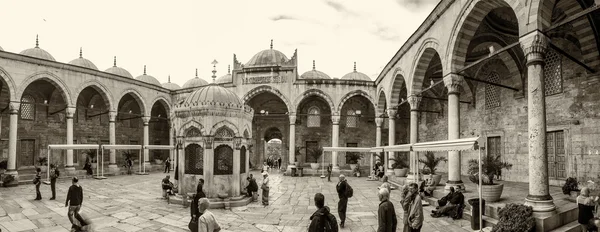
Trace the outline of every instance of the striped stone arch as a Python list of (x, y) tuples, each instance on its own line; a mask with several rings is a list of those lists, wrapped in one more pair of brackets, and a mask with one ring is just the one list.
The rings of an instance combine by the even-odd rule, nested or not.
[(207, 134), (206, 133), (204, 126), (202, 124), (195, 120), (191, 120), (183, 124), (178, 131), (179, 133), (176, 135), (179, 136), (184, 137), (187, 133), (189, 129), (194, 128), (198, 129), (201, 133), (203, 135)]
[(0, 68), (0, 77), (7, 85), (7, 86), (9, 93), (9, 100), (12, 101), (19, 101), (21, 100), (17, 98), (16, 93), (17, 89), (14, 82), (13, 78), (1, 67)]
[[(413, 75), (411, 79), (411, 85), (407, 92), (411, 94), (417, 94), (421, 92), (424, 79), (428, 68), (431, 61), (437, 53), (438, 57), (439, 55), (438, 48), (439, 44), (436, 39), (431, 38), (427, 38), (423, 43), (419, 49), (416, 58), (413, 62), (413, 71), (411, 72)], [(441, 62), (443, 62), (440, 57)]]
[(161, 103), (165, 108), (166, 113), (168, 114), (167, 116), (168, 118), (171, 114), (171, 103), (169, 99), (164, 96), (159, 95), (151, 101), (149, 105), (146, 106), (150, 108), (145, 109), (147, 110), (145, 111), (151, 113), (152, 108), (156, 102), (161, 102)]
[(270, 86), (264, 85), (254, 88), (249, 91), (243, 96), (242, 101), (244, 104), (248, 104), (249, 101), (254, 97), (262, 93), (268, 92), (273, 94), (280, 98), (283, 101), (287, 108), (288, 112), (294, 112), (294, 108), (290, 103), (286, 96), (277, 89)]
[(43, 72), (38, 72), (31, 75), (27, 77), (20, 83), (18, 91), (17, 90), (16, 101), (20, 101), (23, 94), (26, 89), (29, 85), (35, 81), (40, 80), (45, 80), (47, 81), (57, 88), (57, 90), (61, 91), (61, 95), (68, 106), (74, 106), (73, 102), (71, 98), (72, 95), (70, 90), (62, 79), (50, 72), (46, 71), (41, 71)]
[(346, 101), (355, 96), (362, 96), (364, 97), (370, 102), (374, 109), (376, 109), (376, 105), (374, 100), (369, 94), (362, 90), (354, 90), (344, 95), (341, 99), (337, 107), (337, 111), (335, 112), (340, 112)]
[(452, 33), (448, 44), (445, 57), (448, 57), (443, 68), (445, 74), (456, 72), (465, 66), (465, 61), (468, 47), (478, 27), (490, 11), (497, 8), (506, 7), (511, 7), (515, 13), (519, 27), (519, 35), (523, 35), (527, 33), (526, 23), (527, 9), (520, 2), (520, 0), (469, 0), (462, 8), (452, 29)]
[[(523, 72), (524, 72), (523, 67), (517, 63), (519, 54), (514, 53), (513, 50), (508, 50), (510, 51), (500, 53), (497, 56), (504, 64), (508, 69), (510, 78), (514, 80), (509, 83), (517, 84), (516, 86), (512, 86), (520, 90), (521, 92), (524, 91), (525, 80)], [(485, 41), (490, 41), (489, 44), (494, 46), (495, 48), (499, 48), (507, 46), (508, 44), (499, 38), (495, 36), (488, 36), (483, 35)], [(485, 64), (479, 66), (479, 68), (485, 66)], [(481, 39), (481, 36), (477, 37)]]
[(328, 94), (321, 90), (317, 89), (309, 89), (297, 97), (294, 103), (294, 107), (299, 107), (300, 103), (307, 98), (311, 96), (317, 96), (321, 98), (327, 102), (329, 106), (332, 113), (336, 112), (335, 109), (335, 104), (334, 104), (332, 99)]
[(378, 91), (378, 95), (377, 97), (378, 99), (377, 103), (376, 112), (377, 116), (379, 116), (385, 113), (388, 104), (389, 104), (385, 94), (386, 92), (384, 88), (383, 87)]
[(115, 107), (118, 112), (118, 105), (123, 97), (128, 94), (131, 94), (135, 100), (136, 100), (139, 105), (140, 111), (141, 111), (140, 114), (143, 115), (149, 116), (150, 112), (149, 112), (146, 114), (147, 105), (143, 98), (141, 97), (142, 95), (136, 90), (132, 88), (127, 88), (129, 89), (126, 89), (119, 94), (117, 99), (114, 99), (117, 100), (118, 98), (118, 101), (114, 101), (118, 103), (117, 104)]
[[(389, 97), (387, 104), (388, 102), (388, 109), (392, 106), (396, 106), (399, 102), (400, 96), (401, 98), (400, 93), (406, 82), (406, 76), (404, 72), (401, 68), (396, 68), (393, 73), (393, 83), (390, 90), (388, 94), (385, 95)], [(406, 97), (408, 96), (403, 96)]]
[(217, 123), (212, 127), (210, 131), (210, 135), (214, 136), (218, 129), (219, 129), (222, 127), (226, 127), (232, 131), (236, 137), (240, 137), (240, 133), (238, 129), (234, 124), (229, 121), (225, 120), (224, 120)]
[(104, 100), (108, 110), (115, 111), (114, 107), (116, 108), (113, 100), (111, 96), (114, 96), (112, 92), (103, 84), (95, 79), (90, 79), (92, 80), (87, 80), (76, 89), (74, 97), (76, 102), (79, 97), (82, 91), (88, 87), (90, 87), (97, 91), (102, 97)]

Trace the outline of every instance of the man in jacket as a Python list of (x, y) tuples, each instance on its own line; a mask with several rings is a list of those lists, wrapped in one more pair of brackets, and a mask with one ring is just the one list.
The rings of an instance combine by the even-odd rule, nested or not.
[(72, 185), (69, 189), (67, 195), (65, 206), (66, 208), (68, 205), (68, 217), (74, 228), (80, 228), (74, 221), (74, 219), (77, 219), (78, 223), (82, 228), (88, 224), (84, 220), (79, 213), (82, 205), (83, 197), (83, 192), (82, 188), (78, 183), (78, 177), (73, 177), (72, 181)]
[(57, 178), (58, 178), (60, 174), (58, 169), (57, 169), (55, 164), (51, 164), (50, 167), (50, 178), (52, 197), (51, 196), (50, 200), (55, 200), (56, 191), (55, 189)]
[(35, 200), (42, 200), (41, 191), (40, 193), (41, 177), (41, 168), (36, 168), (36, 174), (33, 181), (34, 184), (36, 189), (36, 196)]
[(455, 191), (453, 187), (450, 188), (450, 193), (446, 196), (448, 203), (444, 206), (440, 207), (437, 211), (433, 210), (431, 216), (434, 217), (438, 217), (445, 216), (449, 215), (450, 212), (464, 205), (464, 195), (462, 194), (460, 186), (456, 186), (458, 189)]
[(339, 181), (337, 185), (336, 184), (336, 189), (339, 197), (338, 206), (338, 212), (340, 219), (340, 227), (343, 228), (345, 223), (346, 215), (347, 208), (348, 198), (346, 195), (348, 185), (344, 175), (343, 174), (339, 176)]
[(393, 203), (389, 202), (389, 192), (387, 188), (381, 188), (378, 193), (379, 200), (381, 201), (379, 205), (378, 214), (378, 228), (377, 232), (395, 232), (397, 227), (397, 220)]
[(248, 197), (253, 197), (253, 193), (258, 191), (258, 186), (256, 180), (253, 176), (253, 174), (249, 174), (249, 177), (247, 177), (248, 182), (248, 186), (246, 188)]
[(408, 220), (409, 232), (420, 232), (424, 218), (423, 215), (422, 200), (418, 192), (418, 185), (414, 182), (409, 184), (408, 190), (410, 195), (407, 196), (409, 202), (410, 202), (408, 210), (408, 215), (404, 215)]
[(317, 207), (317, 211), (310, 217), (311, 222), (308, 231), (311, 232), (338, 232), (338, 227), (335, 216), (330, 213), (330, 208), (324, 205), (324, 195), (320, 193), (316, 193), (314, 197), (315, 205)]

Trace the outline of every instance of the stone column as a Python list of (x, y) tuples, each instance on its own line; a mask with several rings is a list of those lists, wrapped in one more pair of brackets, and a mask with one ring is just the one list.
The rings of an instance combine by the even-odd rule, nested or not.
[[(376, 117), (378, 118), (375, 118), (376, 128), (376, 138), (375, 145), (376, 147), (380, 147), (381, 145), (381, 128), (383, 124), (383, 121), (384, 119), (380, 117)], [(370, 171), (373, 170), (374, 166), (374, 162), (375, 162), (373, 153), (372, 155), (371, 153), (370, 166)]]
[[(421, 98), (415, 95), (410, 95), (407, 100), (410, 105), (410, 143), (413, 144), (418, 142), (418, 108)], [(414, 175), (412, 176), (417, 177), (418, 182), (418, 177), (416, 174), (418, 170), (419, 166), (418, 160), (417, 153), (411, 150), (410, 155), (410, 170)]]
[(241, 143), (241, 138), (237, 136), (234, 140), (233, 161), (233, 179), (231, 185), (231, 191), (230, 196), (240, 196), (241, 191), (241, 183), (240, 172), (242, 163), (240, 161), (241, 153), (240, 155)]
[[(332, 147), (338, 147), (339, 145), (339, 128), (340, 116), (338, 115), (332, 115)], [(334, 151), (333, 153), (332, 151), (332, 163), (333, 165), (332, 172), (339, 172), (338, 155), (338, 153)]]
[(528, 84), (527, 88), (528, 92), (528, 113), (529, 157), (528, 161), (529, 167), (529, 184), (529, 192), (525, 200), (525, 205), (533, 206), (533, 211), (538, 212), (547, 212), (554, 211), (556, 208), (549, 193), (548, 158), (546, 151), (546, 120), (544, 74), (543, 72), (544, 62), (544, 57), (547, 48), (548, 38), (539, 32), (535, 31), (519, 39), (526, 58)]
[(20, 106), (20, 102), (10, 102), (9, 105), (9, 138), (8, 151), (7, 170), (5, 171), (5, 175), (14, 175), (14, 181), (7, 186), (14, 186), (18, 185), (19, 177), (16, 164), (17, 157), (16, 153), (17, 147), (17, 137), (18, 121), (18, 117)]
[[(389, 119), (388, 140), (388, 146), (395, 145), (395, 118), (397, 111), (398, 110), (392, 109), (387, 109), (388, 119)], [(394, 163), (394, 161), (388, 160), (394, 156), (394, 152), (388, 152), (386, 157), (385, 158), (386, 175), (393, 175), (393, 169), (391, 168)]]
[(183, 137), (178, 135), (177, 140), (177, 144), (178, 144), (182, 145), (178, 148), (176, 144), (176, 161), (178, 168), (176, 168), (176, 169), (178, 173), (178, 190), (179, 194), (185, 194), (183, 189), (184, 181), (184, 171), (185, 165), (184, 154)]
[[(117, 112), (115, 111), (109, 111), (109, 144), (111, 145), (115, 145), (116, 143), (116, 124)], [(109, 173), (112, 173), (119, 174), (120, 169), (116, 161), (116, 153), (115, 149), (111, 149), (109, 155), (109, 163), (108, 167)]]
[(205, 181), (205, 185), (203, 187), (206, 195), (210, 198), (218, 198), (217, 194), (214, 179), (214, 154), (213, 145), (214, 137), (210, 136), (206, 136), (204, 139), (204, 165), (203, 176)]
[[(66, 131), (66, 144), (68, 145), (72, 145), (73, 143), (73, 119), (74, 115), (76, 112), (76, 108), (74, 107), (67, 107), (65, 111), (66, 113), (66, 122), (67, 126)], [(66, 154), (67, 162), (65, 166), (65, 172), (69, 175), (75, 175), (76, 170), (75, 169), (73, 162), (73, 150), (69, 148), (66, 152)]]
[[(463, 81), (462, 77), (456, 74), (450, 74), (443, 78), (445, 86), (448, 90), (448, 139), (451, 140), (460, 138), (460, 119), (459, 104), (460, 88)], [(461, 179), (461, 159), (459, 151), (448, 151), (448, 180), (445, 189), (447, 190), (451, 187), (459, 185), (464, 189), (464, 185)]]
[(291, 174), (291, 168), (296, 166), (292, 163), (295, 162), (295, 129), (296, 115), (294, 114), (290, 114), (289, 119), (290, 124), (289, 131), (290, 129), (289, 142), (289, 163), (287, 169), (287, 173)]
[[(149, 116), (144, 116), (142, 117), (143, 123), (143, 146), (149, 145), (149, 122), (151, 117)], [(149, 158), (149, 150), (144, 148), (143, 150), (144, 164), (145, 172), (151, 171), (151, 166), (152, 168)]]

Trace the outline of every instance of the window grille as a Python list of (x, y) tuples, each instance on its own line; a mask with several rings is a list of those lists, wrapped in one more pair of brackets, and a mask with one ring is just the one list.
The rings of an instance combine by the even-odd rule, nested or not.
[(354, 110), (351, 109), (347, 111), (346, 120), (346, 127), (350, 128), (354, 128), (357, 127), (357, 123), (358, 119)]
[(185, 174), (188, 174), (203, 175), (203, 150), (201, 146), (197, 144), (189, 144), (185, 149), (185, 163), (186, 165), (185, 170)]
[(307, 126), (310, 127), (319, 127), (320, 125), (320, 110), (316, 107), (312, 106), (314, 107), (309, 108), (308, 112), (309, 116), (308, 114)]
[(214, 154), (215, 152), (214, 167), (214, 175), (229, 175), (233, 174), (233, 149), (230, 147), (226, 145), (221, 145), (215, 149)]
[(234, 132), (227, 128), (228, 127), (223, 126), (216, 131), (215, 136), (217, 138), (233, 138), (234, 136)]
[[(486, 85), (485, 88), (485, 103), (486, 109), (488, 109), (495, 108), (500, 106), (500, 87), (492, 85)], [(491, 82), (492, 83), (500, 83), (500, 78), (497, 72), (490, 72), (487, 76), (487, 81)]]
[(201, 133), (199, 129), (195, 127), (192, 127), (188, 129), (186, 133), (186, 137), (197, 137), (201, 136)]
[(30, 95), (25, 95), (22, 97), (21, 106), (21, 119), (28, 120), (34, 120), (35, 116), (35, 99)]
[(552, 49), (548, 49), (548, 51), (545, 56), (544, 76), (545, 92), (545, 96), (548, 96), (560, 93), (563, 91), (562, 66), (562, 57), (556, 52)]
[(245, 173), (246, 171), (246, 163), (247, 165), (246, 158), (246, 149), (245, 147), (241, 147), (240, 152), (240, 173)]

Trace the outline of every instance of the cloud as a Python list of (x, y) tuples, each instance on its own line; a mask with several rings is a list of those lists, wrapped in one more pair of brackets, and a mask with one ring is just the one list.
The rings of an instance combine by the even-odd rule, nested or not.
[(405, 7), (409, 9), (420, 9), (424, 7), (428, 7), (428, 6), (433, 4), (434, 5), (439, 3), (441, 1), (439, 0), (396, 0), (396, 1), (401, 7)]
[(372, 31), (377, 37), (383, 40), (392, 41), (396, 41), (400, 40), (400, 36), (397, 32), (398, 30), (378, 23), (373, 26), (375, 27)]
[(348, 9), (348, 8), (341, 4), (337, 2), (330, 0), (325, 0), (325, 3), (332, 8), (337, 11), (341, 13), (347, 14), (350, 15), (357, 16), (359, 15), (355, 12)]
[(274, 21), (287, 20), (299, 20), (299, 19), (293, 16), (287, 15), (275, 15), (277, 16), (270, 17), (270, 20)]

